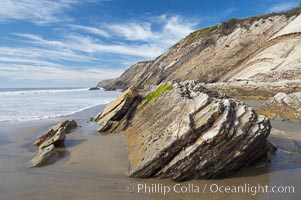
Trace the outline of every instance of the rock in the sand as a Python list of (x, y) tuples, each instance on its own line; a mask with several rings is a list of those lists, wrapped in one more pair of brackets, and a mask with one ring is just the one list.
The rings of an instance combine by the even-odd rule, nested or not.
[(58, 157), (58, 152), (56, 150), (55, 146), (52, 144), (44, 148), (40, 149), (39, 150), (38, 154), (31, 160), (32, 166), (36, 167), (40, 167), (46, 164), (54, 162)]
[(35, 146), (39, 147), (39, 151), (37, 155), (31, 160), (32, 166), (37, 167), (43, 166), (43, 165), (54, 162), (58, 157), (58, 152), (57, 152), (55, 147), (62, 146), (64, 143), (65, 138), (67, 133), (71, 133), (70, 132), (72, 129), (77, 128), (77, 124), (75, 120), (68, 120), (61, 122), (56, 125), (49, 130), (46, 134), (37, 139), (34, 143)]
[(71, 130), (75, 128), (77, 128), (77, 124), (75, 120), (67, 120), (62, 122), (61, 122), (56, 125), (49, 130), (46, 134), (37, 139), (34, 143), (34, 145), (40, 147), (42, 144), (42, 148), (51, 144), (55, 144), (53, 145), (58, 146), (60, 145), (64, 142), (65, 138), (65, 134), (70, 133)]
[(41, 149), (42, 149), (51, 145), (54, 145), (56, 147), (63, 146), (65, 140), (66, 134), (65, 128), (63, 127), (59, 128), (57, 131), (49, 132), (54, 134), (52, 135), (50, 135), (52, 136), (48, 138), (44, 141), (38, 146), (40, 150)]
[(293, 93), (288, 93), (290, 94), (283, 93), (279, 93), (275, 95), (275, 96), (271, 98), (261, 107), (260, 107), (258, 112), (263, 114), (271, 118), (276, 118), (294, 120), (301, 120), (301, 92), (295, 92)]
[[(177, 181), (181, 181), (193, 179), (212, 178), (220, 176), (248, 165), (260, 159), (267, 158), (270, 153), (275, 150), (271, 144), (267, 141), (271, 128), (268, 118), (257, 114), (254, 109), (244, 103), (228, 97), (221, 93), (208, 90), (201, 84), (191, 81), (186, 81), (179, 83), (162, 85), (144, 98), (137, 108), (134, 116), (130, 121), (130, 125), (122, 132), (126, 138), (126, 144), (128, 151), (128, 157), (131, 165), (130, 176), (134, 177), (145, 178), (155, 177), (160, 178), (169, 178)], [(109, 128), (107, 132), (112, 132)]]
[(136, 88), (134, 87), (130, 87), (125, 91), (116, 99), (108, 105), (106, 106), (104, 110), (95, 117), (95, 121), (100, 125), (99, 132), (102, 133), (108, 131), (108, 130), (113, 131), (123, 130), (127, 125), (126, 122), (129, 120), (123, 120), (122, 122), (122, 119), (126, 119), (130, 118), (131, 112), (132, 109), (133, 111), (138, 104), (139, 102), (139, 95)]

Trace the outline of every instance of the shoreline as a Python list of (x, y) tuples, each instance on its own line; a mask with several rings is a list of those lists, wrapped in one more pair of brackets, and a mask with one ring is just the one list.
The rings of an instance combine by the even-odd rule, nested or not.
[[(99, 135), (97, 131), (98, 125), (94, 122), (87, 122), (88, 118), (93, 117), (103, 109), (105, 105), (100, 105), (75, 114), (54, 119), (15, 123), (0, 127), (0, 193), (0, 197), (4, 199), (44, 199), (48, 200), (58, 198), (85, 199), (98, 199), (102, 198), (121, 199), (162, 199), (162, 194), (143, 192), (138, 194), (136, 190), (132, 193), (125, 190), (129, 185), (135, 187), (139, 184), (151, 185), (156, 184), (162, 184), (171, 188), (177, 183), (168, 180), (148, 179), (136, 179), (127, 176), (129, 164), (124, 144), (124, 137), (119, 134)], [(251, 195), (247, 194), (220, 194), (207, 192), (203, 194), (195, 193), (169, 193), (164, 196), (165, 199), (173, 199), (182, 198), (199, 199), (200, 197), (218, 199), (230, 198), (235, 199), (269, 199), (272, 195), (273, 199), (282, 199), (287, 195), (291, 195), (296, 198), (301, 196), (299, 188), (301, 173), (301, 167), (299, 163), (300, 153), (292, 156), (286, 152), (296, 142), (301, 145), (301, 132), (295, 132), (285, 121), (278, 126), (290, 131), (272, 131), (270, 139), (280, 147), (272, 160), (272, 164), (259, 164), (239, 171), (234, 174), (222, 179), (206, 180), (196, 180), (180, 183), (184, 185), (192, 184), (201, 188), (206, 184), (231, 185), (237, 186), (246, 183), (252, 185), (258, 184), (269, 185), (295, 185), (295, 194), (273, 194), (266, 195), (262, 194)], [(55, 163), (39, 168), (30, 168), (28, 164), (31, 159), (36, 153), (36, 149), (32, 144), (34, 140), (44, 133), (51, 127), (63, 119), (75, 119), (78, 123), (79, 127), (67, 135), (65, 142), (65, 148), (59, 148), (60, 158)]]
[[(106, 104), (96, 104), (98, 105), (94, 105), (90, 106), (65, 114), (42, 117), (39, 117), (31, 119), (27, 119), (21, 120), (23, 119), (18, 119), (10, 120), (0, 121), (0, 125), (14, 124), (25, 123), (36, 123), (42, 121), (48, 120), (52, 120), (56, 121), (58, 119), (65, 119), (69, 117), (80, 115), (84, 112), (100, 109), (101, 111)], [(95, 116), (97, 114), (96, 112)]]
[[(99, 105), (71, 115), (53, 119), (39, 120), (27, 122), (11, 123), (0, 126), (0, 191), (0, 197), (4, 199), (53, 199), (58, 198), (85, 199), (98, 199), (97, 196), (101, 196), (105, 198), (109, 198), (113, 195), (117, 199), (132, 199), (133, 195), (125, 190), (126, 186), (133, 181), (125, 174), (128, 168), (128, 164), (123, 146), (123, 136), (117, 134), (106, 136), (100, 136), (97, 131), (97, 124), (93, 122), (86, 122), (90, 117), (94, 117), (106, 105)], [(38, 168), (31, 168), (29, 161), (33, 158), (36, 153), (37, 149), (32, 145), (35, 139), (46, 132), (47, 130), (60, 121), (73, 118), (78, 122), (79, 127), (67, 135), (65, 142), (65, 148), (58, 148), (60, 157), (55, 163)], [(139, 195), (139, 199), (145, 199), (143, 196)]]

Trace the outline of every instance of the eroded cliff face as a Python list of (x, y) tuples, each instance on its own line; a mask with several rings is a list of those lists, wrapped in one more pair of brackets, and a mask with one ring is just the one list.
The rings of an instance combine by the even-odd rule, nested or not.
[[(160, 178), (168, 178), (178, 181), (207, 178), (214, 178), (236, 170), (259, 159), (269, 159), (270, 155), (275, 149), (267, 140), (271, 127), (268, 118), (257, 114), (255, 110), (242, 102), (226, 96), (224, 92), (208, 90), (203, 84), (192, 81), (162, 84), (144, 96), (134, 110), (129, 107), (115, 105), (124, 105), (124, 102), (131, 102), (138, 97), (137, 93), (131, 88), (123, 93), (119, 98), (107, 106), (99, 116), (110, 116), (108, 117), (95, 117), (100, 126), (100, 133), (121, 133), (125, 135), (129, 161), (131, 165), (130, 175), (134, 177), (145, 178), (155, 177)], [(133, 117), (128, 118), (129, 114)], [(101, 128), (108, 124), (105, 128)]]
[(124, 73), (119, 78), (100, 82), (98, 86), (107, 89), (125, 89), (134, 84), (138, 89), (145, 88), (151, 85), (157, 85), (163, 82), (174, 81), (193, 80), (206, 83), (232, 81), (239, 79), (248, 79), (264, 81), (295, 80), (300, 80), (301, 58), (300, 50), (301, 38), (300, 34), (301, 26), (301, 17), (300, 13), (301, 7), (297, 9), (283, 13), (253, 17), (239, 20), (233, 19), (219, 25), (199, 30), (192, 33), (169, 49), (168, 51), (152, 61), (140, 62), (132, 66)]

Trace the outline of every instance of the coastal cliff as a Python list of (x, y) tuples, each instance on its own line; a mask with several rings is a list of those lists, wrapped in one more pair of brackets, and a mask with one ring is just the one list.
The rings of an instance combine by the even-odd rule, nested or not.
[[(119, 77), (115, 79), (101, 81), (97, 86), (109, 90), (121, 89), (125, 91), (121, 96), (106, 107), (103, 112), (96, 116), (95, 120), (100, 126), (99, 130), (100, 134), (121, 133), (126, 136), (126, 145), (131, 166), (130, 175), (134, 177), (145, 178), (168, 178), (178, 181), (184, 181), (192, 179), (213, 178), (235, 171), (256, 161), (261, 160), (269, 161), (276, 147), (267, 140), (271, 130), (270, 120), (266, 117), (300, 120), (301, 64), (301, 6), (286, 12), (270, 14), (242, 19), (231, 19), (218, 25), (195, 31), (180, 41), (163, 54), (151, 61), (138, 62), (132, 66)], [(258, 111), (238, 99), (269, 99)]]
[(218, 25), (198, 30), (190, 34), (154, 60), (139, 62), (133, 65), (119, 77), (115, 79), (101, 81), (98, 86), (107, 90), (122, 89), (127, 89), (131, 84), (140, 89), (144, 89), (152, 85), (157, 85), (163, 82), (174, 81), (195, 80), (199, 82), (209, 83), (248, 80), (264, 82), (295, 81), (300, 81), (301, 59), (301, 23), (300, 6), (290, 11), (240, 19), (231, 19)]

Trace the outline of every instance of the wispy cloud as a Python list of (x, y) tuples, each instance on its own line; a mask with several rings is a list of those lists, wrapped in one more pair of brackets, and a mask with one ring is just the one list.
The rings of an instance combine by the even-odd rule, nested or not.
[[(196, 29), (197, 24), (194, 20), (184, 19), (183, 17), (176, 15), (161, 15), (159, 16), (154, 16), (144, 21), (126, 21), (119, 23), (103, 24), (104, 29), (100, 29), (96, 27), (89, 26), (69, 25), (70, 29), (80, 29), (85, 31), (86, 35), (70, 33), (66, 34), (59, 40), (48, 40), (38, 35), (23, 33), (13, 33), (17, 36), (27, 39), (25, 42), (45, 47), (51, 47), (57, 49), (66, 49), (78, 52), (83, 52), (89, 54), (101, 54), (105, 53), (140, 57), (142, 59), (149, 59), (154, 58), (165, 51), (179, 40), (187, 35)], [(104, 42), (100, 38), (96, 37), (98, 35), (106, 37), (110, 37), (110, 43)], [(152, 28), (156, 25), (156, 29)]]
[(77, 30), (81, 30), (86, 32), (89, 33), (105, 37), (110, 37), (109, 33), (104, 30), (103, 30), (99, 28), (89, 26), (75, 25), (69, 25), (70, 28)]
[(3, 60), (3, 58), (10, 59), (10, 62), (15, 62), (17, 58), (18, 59), (32, 59), (39, 60), (39, 61), (47, 59), (47, 60), (58, 61), (78, 61), (76, 62), (89, 61), (94, 60), (94, 58), (88, 55), (83, 55), (67, 49), (62, 49), (58, 50), (54, 49), (50, 49), (30, 47), (16, 47), (18, 48), (10, 47), (0, 47), (0, 56)]
[(109, 78), (113, 78), (121, 74), (124, 71), (120, 69), (108, 69), (88, 68), (80, 70), (75, 70), (62, 68), (45, 66), (37, 68), (33, 66), (27, 65), (16, 65), (18, 64), (10, 65), (6, 65), (0, 64), (0, 77), (9, 78), (13, 80), (25, 80), (44, 81), (57, 80), (65, 82), (75, 82), (88, 80), (91, 82)]
[(146, 22), (141, 23), (137, 22), (125, 22), (127, 23), (111, 24), (106, 25), (107, 28), (112, 31), (115, 35), (120, 36), (128, 40), (134, 40), (132, 41), (138, 40), (142, 40), (144, 41), (149, 39), (153, 39), (157, 36), (151, 31), (151, 24)]
[(271, 6), (267, 11), (270, 12), (278, 12), (285, 11), (291, 9), (300, 5), (300, 2), (292, 1), (284, 1), (286, 2), (282, 2)]
[[(84, 79), (92, 85), (103, 79), (114, 78), (120, 75), (126, 67), (140, 60), (153, 59), (165, 51), (179, 40), (195, 30), (198, 24), (195, 19), (187, 19), (177, 15), (160, 15), (138, 20), (129, 20), (107, 23), (100, 23), (96, 26), (69, 23), (68, 25), (62, 26), (57, 31), (58, 36), (51, 39), (45, 35), (34, 34), (30, 32), (15, 32), (11, 34), (18, 45), (0, 47), (0, 77), (4, 77), (12, 80), (21, 80), (44, 81), (51, 80), (60, 81), (66, 83), (83, 83)], [(45, 18), (32, 17), (27, 19), (37, 23), (48, 23), (56, 19), (57, 13), (45, 11), (51, 17)], [(66, 5), (60, 9), (64, 9), (78, 2), (77, 0), (61, 0), (56, 2)], [(21, 2), (30, 1), (34, 0), (21, 0)]]
[[(130, 41), (140, 41), (153, 44), (164, 49), (174, 44), (180, 39), (184, 37), (190, 33), (195, 30), (198, 24), (195, 20), (189, 19), (185, 19), (178, 15), (161, 15), (159, 16), (151, 17), (151, 18), (143, 22), (132, 21), (128, 22), (127, 21), (119, 23), (107, 24), (106, 27), (116, 35)], [(155, 30), (153, 26), (159, 26), (160, 28)]]
[(145, 44), (137, 45), (128, 44), (124, 43), (114, 44), (104, 44), (100, 43), (97, 39), (87, 36), (77, 35), (68, 34), (65, 38), (61, 39), (65, 41), (46, 40), (39, 36), (30, 34), (14, 34), (21, 37), (30, 39), (26, 42), (44, 47), (51, 47), (57, 49), (69, 49), (69, 50), (82, 52), (90, 54), (105, 53), (125, 55), (142, 57), (143, 58), (152, 58), (158, 55), (164, 51), (160, 48), (154, 45)]
[(67, 21), (71, 21), (71, 18), (64, 14), (64, 11), (71, 8), (77, 4), (85, 2), (93, 2), (90, 0), (33, 0), (1, 0), (0, 13), (0, 22), (3, 22), (13, 20), (25, 20), (30, 21), (36, 24), (42, 24), (58, 22)]

